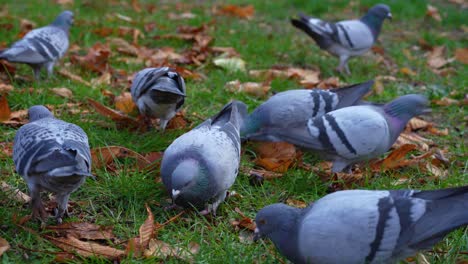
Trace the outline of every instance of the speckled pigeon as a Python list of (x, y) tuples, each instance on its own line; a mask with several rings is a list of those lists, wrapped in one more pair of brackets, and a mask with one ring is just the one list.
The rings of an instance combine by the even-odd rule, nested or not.
[(46, 67), (49, 76), (53, 75), (53, 66), (65, 53), (69, 46), (69, 29), (73, 22), (73, 13), (70, 11), (63, 11), (50, 25), (35, 29), (29, 32), (20, 40), (16, 42), (9, 48), (0, 53), (0, 59), (9, 60), (7, 61), (27, 64), (33, 68), (35, 80), (40, 78), (40, 71), (42, 67)]
[(378, 191), (358, 190), (340, 191), (327, 195), (304, 209), (295, 208), (282, 204), (274, 204), (261, 209), (258, 213), (255, 220), (257, 227), (254, 239), (265, 237), (271, 239), (281, 253), (295, 264), (315, 263), (338, 264), (344, 263), (351, 264), (373, 263), (386, 264), (393, 263), (415, 254), (420, 250), (428, 249), (432, 247), (454, 229), (468, 225), (468, 186), (455, 188), (427, 191), (403, 190)]
[(13, 153), (13, 158), (17, 171), (26, 181), (31, 195), (33, 216), (43, 220), (48, 217), (40, 197), (40, 191), (45, 190), (55, 193), (58, 206), (56, 213), (56, 219), (60, 224), (67, 211), (67, 206), (70, 194), (74, 191), (79, 188), (87, 176), (91, 176), (91, 156), (86, 133), (78, 126), (55, 118), (51, 112), (43, 106), (33, 106), (28, 110), (30, 122), (20, 128), (17, 132), (14, 140)]
[(348, 63), (349, 58), (353, 56), (358, 56), (363, 54), (369, 50), (376, 41), (381, 30), (384, 19), (391, 18), (390, 8), (384, 4), (377, 4), (368, 10), (368, 11), (360, 20), (348, 20), (335, 23), (327, 22), (319, 19), (306, 16), (300, 13), (300, 19), (291, 19), (291, 23), (296, 27), (300, 29), (312, 37), (319, 47), (338, 57), (340, 61), (337, 70), (341, 72), (346, 71), (347, 74), (350, 74)]
[(155, 117), (160, 119), (160, 128), (164, 130), (169, 120), (173, 118), (180, 109), (184, 103), (186, 94), (186, 88), (183, 78), (175, 71), (167, 67), (162, 67), (160, 68), (147, 68), (137, 73), (133, 81), (131, 88), (131, 95), (141, 114), (147, 117)]
[(161, 164), (161, 175), (163, 183), (170, 194), (174, 204), (185, 207), (195, 207), (202, 214), (215, 213), (218, 206), (225, 199), (227, 190), (231, 187), (237, 177), (240, 159), (240, 141), (239, 128), (247, 112), (247, 107), (243, 102), (233, 101), (223, 107), (221, 111), (192, 130), (176, 139), (165, 151)]
[(360, 100), (370, 89), (375, 81), (371, 80), (366, 82), (335, 89), (326, 90), (316, 89), (304, 89), (290, 90), (278, 93), (273, 96), (254, 110), (245, 120), (241, 128), (241, 135), (242, 139), (266, 141), (279, 141), (271, 134), (263, 133), (270, 128), (282, 128), (287, 129), (297, 126), (306, 126), (308, 120), (312, 117), (317, 117), (333, 110), (357, 104)]
[(369, 104), (346, 107), (328, 113), (322, 116), (309, 119), (306, 127), (302, 126), (292, 127), (288, 129), (269, 129), (264, 132), (279, 141), (285, 141), (304, 148), (317, 151), (325, 158), (333, 161), (332, 172), (351, 172), (351, 166), (355, 163), (377, 157), (389, 150), (405, 127), (408, 121), (415, 116), (430, 112), (427, 98), (421, 95), (409, 94), (398, 98), (384, 105)]

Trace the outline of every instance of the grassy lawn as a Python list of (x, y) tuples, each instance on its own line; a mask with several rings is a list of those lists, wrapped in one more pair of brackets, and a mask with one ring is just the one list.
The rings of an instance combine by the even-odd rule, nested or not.
[[(138, 46), (153, 49), (172, 46), (179, 54), (192, 47), (192, 42), (173, 38), (158, 38), (157, 36), (176, 33), (178, 27), (208, 25), (207, 34), (213, 38), (212, 46), (233, 47), (245, 62), (248, 70), (267, 69), (273, 66), (291, 66), (321, 70), (321, 79), (337, 76), (341, 85), (361, 82), (381, 76), (395, 76), (393, 80), (383, 80), (384, 92), (371, 94), (366, 100), (386, 102), (398, 96), (410, 93), (421, 93), (436, 101), (446, 97), (466, 102), (468, 67), (456, 59), (444, 68), (452, 68), (447, 75), (435, 73), (427, 64), (426, 51), (419, 47), (422, 39), (430, 46), (446, 46), (444, 58), (453, 58), (457, 48), (468, 47), (466, 10), (448, 1), (389, 1), (394, 21), (385, 21), (377, 46), (384, 50), (384, 57), (391, 62), (390, 67), (377, 60), (378, 55), (372, 54), (350, 60), (351, 76), (340, 75), (334, 70), (339, 61), (319, 49), (309, 37), (292, 26), (288, 20), (299, 12), (333, 20), (359, 17), (369, 7), (378, 2), (373, 0), (353, 1), (310, 1), (288, 0), (264, 1), (227, 1), (233, 4), (252, 4), (255, 10), (253, 17), (248, 19), (218, 14), (213, 7), (220, 9), (223, 4), (212, 1), (156, 1), (140, 1), (141, 12), (136, 12), (129, 1), (110, 0), (103, 1), (75, 0), (73, 4), (62, 6), (51, 0), (5, 1), (0, 7), (0, 25), (11, 24), (11, 28), (2, 30), (0, 46), (7, 46), (18, 38), (21, 19), (28, 19), (40, 26), (48, 24), (65, 8), (75, 12), (75, 22), (71, 29), (70, 41), (80, 51), (70, 51), (55, 68), (56, 74), (52, 79), (36, 82), (19, 78), (10, 78), (14, 89), (7, 97), (12, 112), (37, 104), (55, 105), (55, 115), (64, 120), (81, 126), (88, 134), (91, 148), (107, 146), (123, 146), (141, 153), (162, 151), (177, 137), (191, 128), (174, 129), (161, 133), (155, 130), (143, 133), (118, 128), (114, 123), (88, 106), (86, 98), (91, 98), (113, 108), (101, 90), (107, 90), (117, 95), (130, 88), (129, 84), (119, 85), (98, 84), (92, 87), (69, 79), (56, 72), (64, 68), (88, 81), (100, 76), (70, 62), (70, 53), (83, 55), (97, 42), (105, 43), (110, 37), (121, 37), (132, 43), (132, 34), (120, 36), (118, 28), (123, 26), (139, 29), (145, 37), (138, 38)], [(280, 178), (265, 182), (260, 187), (249, 184), (249, 176), (241, 171), (232, 189), (240, 195), (230, 198), (220, 206), (216, 217), (202, 217), (190, 211), (158, 231), (158, 239), (185, 249), (192, 241), (200, 245), (200, 252), (194, 256), (196, 263), (279, 263), (283, 260), (270, 241), (252, 243), (249, 231), (235, 229), (230, 222), (240, 218), (237, 208), (253, 219), (257, 211), (266, 205), (291, 199), (308, 203), (326, 195), (334, 181), (321, 179), (315, 172), (293, 166)], [(117, 162), (117, 172), (101, 167), (93, 168), (97, 179), (88, 181), (71, 196), (74, 213), (66, 222), (90, 222), (105, 226), (113, 226), (116, 237), (115, 246), (125, 250), (125, 241), (138, 235), (139, 228), (148, 216), (144, 205), (149, 204), (157, 222), (162, 223), (178, 213), (163, 210), (170, 200), (159, 180), (159, 171), (145, 173), (135, 170), (131, 159), (122, 159)], [(380, 173), (367, 172), (365, 183), (351, 184), (350, 188), (379, 189), (433, 189), (468, 184), (466, 142), (467, 109), (462, 105), (440, 106), (433, 104), (433, 114), (424, 118), (437, 124), (439, 129), (448, 128), (448, 136), (430, 136), (439, 149), (448, 149), (448, 177), (431, 177), (416, 167), (407, 167)], [(232, 80), (260, 82), (265, 79), (252, 77), (246, 72), (230, 72), (214, 65), (211, 60), (218, 55), (210, 54), (200, 64), (180, 65), (205, 77), (201, 79), (186, 78), (187, 98), (184, 106), (185, 116), (194, 126), (218, 111), (224, 104), (233, 99), (245, 101), (251, 111), (266, 99), (227, 91), (223, 85)], [(3, 191), (0, 195), (0, 236), (8, 241), (12, 247), (0, 259), (1, 263), (51, 262), (61, 250), (39, 235), (16, 226), (13, 219), (29, 215), (29, 207), (9, 198)], [(468, 229), (463, 228), (452, 233), (432, 251), (425, 254), (430, 263), (455, 263), (461, 260), (468, 261)], [(27, 193), (27, 185), (15, 171), (12, 158), (0, 159), (0, 180)], [(110, 66), (115, 70), (121, 70), (131, 79), (132, 74), (146, 67), (143, 63), (122, 60), (123, 55), (111, 46)], [(299, 88), (300, 84), (294, 79), (276, 78), (271, 81), (270, 93)], [(12, 142), (17, 129), (0, 124), (0, 142)], [(251, 146), (245, 146), (241, 167), (254, 167)], [(435, 5), (442, 17), (441, 23), (426, 15), (427, 4)], [(65, 87), (73, 91), (73, 97), (63, 98), (55, 95), (50, 88)], [(122, 263), (154, 263), (156, 259), (124, 257)], [(31, 69), (26, 65), (17, 65), (17, 76), (33, 77)], [(79, 113), (70, 113), (64, 104), (84, 102)], [(98, 257), (77, 258), (75, 262), (102, 263), (109, 261)], [(303, 160), (312, 166), (319, 161), (318, 156), (306, 153)], [(25, 226), (43, 235), (38, 222), (29, 221)], [(191, 18), (173, 19), (171, 14), (192, 13)], [(111, 32), (105, 37), (95, 29), (111, 28)], [(180, 263), (177, 258), (167, 258), (164, 263)], [(398, 181), (404, 175), (408, 180)]]

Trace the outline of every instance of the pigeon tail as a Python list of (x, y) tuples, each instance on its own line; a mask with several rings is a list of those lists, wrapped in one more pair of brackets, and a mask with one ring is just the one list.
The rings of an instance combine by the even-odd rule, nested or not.
[(307, 16), (303, 14), (299, 14), (300, 19), (291, 19), (291, 22), (293, 26), (303, 31), (313, 39), (321, 49), (327, 49), (332, 45), (331, 40), (328, 36), (314, 30), (309, 23), (310, 17)]
[(243, 122), (247, 115), (247, 107), (244, 103), (240, 101), (235, 100), (223, 106), (223, 108), (219, 113), (212, 117), (212, 125), (222, 126), (228, 122), (232, 124), (239, 130)]
[(358, 104), (361, 102), (360, 100), (363, 96), (369, 92), (374, 83), (374, 80), (369, 80), (369, 81), (348, 86), (343, 87), (330, 90), (332, 92), (337, 94), (339, 99), (339, 102), (335, 109), (337, 109), (354, 105)]
[(57, 149), (49, 153), (38, 158), (38, 161), (34, 165), (33, 169), (35, 172), (44, 173), (48, 176), (59, 177), (76, 175), (93, 177), (89, 170), (89, 166), (85, 159), (74, 149)]

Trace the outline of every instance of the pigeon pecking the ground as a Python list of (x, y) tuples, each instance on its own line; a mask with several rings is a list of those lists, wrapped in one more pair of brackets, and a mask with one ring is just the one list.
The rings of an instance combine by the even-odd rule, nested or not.
[(350, 74), (348, 63), (349, 58), (353, 56), (358, 56), (363, 54), (369, 50), (376, 41), (381, 30), (383, 22), (386, 18), (391, 18), (390, 8), (384, 4), (377, 4), (368, 10), (368, 11), (360, 20), (347, 20), (334, 23), (324, 21), (319, 19), (306, 16), (300, 13), (300, 19), (290, 19), (293, 26), (300, 29), (312, 37), (319, 47), (338, 57), (340, 61), (339, 65), (337, 69), (340, 73), (344, 71), (348, 74)]
[(28, 110), (30, 122), (20, 128), (17, 132), (14, 140), (13, 153), (13, 159), (16, 167), (16, 171), (24, 178), (30, 191), (33, 216), (42, 220), (48, 217), (40, 197), (40, 192), (44, 190), (55, 193), (58, 206), (56, 213), (57, 222), (61, 223), (65, 214), (68, 214), (67, 207), (70, 194), (79, 188), (85, 180), (88, 175), (92, 177), (91, 170), (91, 157), (87, 134), (78, 126), (55, 118), (51, 112), (44, 106), (33, 106)]
[(167, 67), (162, 67), (160, 68), (147, 68), (137, 73), (133, 81), (131, 88), (131, 95), (141, 114), (146, 117), (154, 117), (160, 119), (160, 128), (164, 130), (169, 120), (173, 118), (180, 109), (184, 103), (186, 95), (186, 89), (184, 80), (177, 72)]
[(371, 80), (366, 82), (335, 89), (326, 90), (318, 89), (302, 89), (290, 90), (278, 93), (262, 104), (246, 117), (241, 128), (241, 138), (243, 139), (266, 141), (280, 141), (271, 134), (266, 133), (271, 128), (279, 128), (288, 129), (299, 126), (306, 126), (308, 119), (321, 116), (328, 112), (359, 103), (361, 98), (368, 92), (375, 81)]
[(299, 126), (286, 129), (269, 128), (266, 132), (279, 141), (285, 141), (303, 148), (319, 152), (322, 157), (333, 161), (332, 172), (351, 172), (352, 165), (358, 162), (377, 157), (390, 149), (410, 119), (416, 116), (430, 112), (427, 98), (421, 95), (409, 94), (398, 98), (384, 105), (372, 104), (367, 104), (347, 107), (332, 111), (322, 116), (309, 119), (306, 126)]
[(414, 255), (417, 251), (431, 248), (453, 230), (468, 225), (468, 186), (455, 188), (427, 191), (403, 190), (378, 191), (358, 190), (339, 191), (326, 196), (303, 209), (291, 207), (284, 204), (273, 204), (262, 209), (257, 213), (255, 221), (257, 226), (254, 240), (264, 237), (271, 239), (281, 253), (294, 263), (317, 263), (338, 264), (345, 263), (352, 264), (371, 263), (390, 264)]
[(227, 190), (232, 186), (238, 174), (240, 158), (240, 141), (239, 128), (247, 112), (247, 107), (243, 102), (233, 101), (223, 107), (221, 111), (192, 130), (176, 139), (165, 151), (161, 163), (161, 175), (163, 183), (170, 194), (175, 205), (186, 207), (195, 207), (202, 215), (210, 213), (216, 214), (216, 210), (220, 203), (225, 199)]
[(9, 48), (0, 53), (0, 59), (4, 59), (8, 61), (27, 64), (32, 67), (36, 81), (40, 78), (40, 71), (42, 67), (46, 67), (49, 78), (53, 73), (53, 66), (65, 53), (69, 46), (69, 30), (73, 22), (73, 13), (70, 11), (63, 11), (50, 25), (35, 29), (29, 32), (20, 40), (16, 42)]

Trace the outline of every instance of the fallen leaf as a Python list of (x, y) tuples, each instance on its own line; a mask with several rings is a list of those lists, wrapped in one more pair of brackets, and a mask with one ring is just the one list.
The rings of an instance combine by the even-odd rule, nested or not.
[(444, 97), (439, 100), (433, 100), (432, 102), (437, 105), (442, 106), (458, 105), (461, 103), (458, 100), (446, 97)]
[(91, 86), (91, 83), (82, 79), (81, 77), (70, 72), (62, 68), (58, 72), (59, 74), (72, 80), (79, 83), (83, 84), (87, 86)]
[(105, 147), (100, 147), (91, 149), (91, 156), (92, 160), (93, 168), (101, 168), (109, 166), (115, 159), (122, 158), (135, 158), (137, 161), (137, 168), (143, 168), (149, 165), (150, 163), (145, 157), (138, 153), (130, 149), (124, 147), (118, 146), (107, 146)]
[(392, 169), (398, 168), (408, 165), (404, 162), (406, 156), (410, 151), (414, 150), (418, 147), (417, 146), (413, 144), (405, 144), (393, 150), (385, 159), (383, 159), (371, 164), (371, 167), (373, 171), (386, 171)]
[(10, 250), (10, 246), (8, 242), (8, 240), (7, 242), (4, 238), (0, 237), (0, 257), (2, 256), (4, 252), (6, 252), (9, 248)]
[(18, 34), (18, 38), (22, 38), (30, 31), (36, 27), (36, 23), (26, 19), (22, 18), (20, 21), (20, 33)]
[(287, 198), (286, 203), (287, 205), (299, 208), (305, 208), (309, 205), (308, 204), (302, 201), (296, 200), (291, 198)]
[[(324, 80), (320, 81), (318, 85), (316, 85), (316, 88), (323, 89), (328, 89), (340, 87), (340, 81), (338, 77), (330, 77)], [(318, 74), (317, 77), (318, 79)]]
[(70, 235), (78, 239), (95, 240), (110, 240), (115, 238), (115, 237), (112, 231), (113, 228), (109, 226), (102, 226), (90, 223), (82, 222), (68, 222), (60, 225), (54, 226), (47, 226), (47, 229), (56, 233), (61, 237), (65, 237)]
[(214, 59), (213, 58), (213, 63), (217, 66), (227, 70), (230, 72), (234, 72), (239, 71), (245, 72), (246, 70), (245, 61), (238, 57), (226, 58), (223, 55), (222, 57), (218, 57)]
[(13, 86), (8, 84), (0, 83), (0, 96), (3, 95), (4, 95), (10, 92), (14, 89)]
[(70, 55), (70, 61), (75, 64), (77, 64), (84, 68), (84, 69), (99, 73), (104, 73), (110, 70), (110, 67), (108, 63), (109, 57), (110, 59), (111, 52), (108, 46), (99, 42), (95, 43), (88, 51), (87, 55), (83, 56), (74, 55)]
[(468, 48), (457, 48), (455, 51), (455, 59), (464, 64), (468, 64)]
[(149, 243), (149, 247), (144, 253), (144, 257), (154, 257), (162, 259), (165, 259), (169, 257), (174, 257), (181, 260), (191, 263), (193, 262), (193, 255), (198, 253), (199, 247), (194, 244), (188, 249), (184, 249), (177, 247), (172, 246), (162, 241), (155, 239), (151, 239)]
[(225, 84), (225, 89), (226, 89), (231, 92), (235, 92), (236, 93), (241, 92), (255, 96), (260, 97), (262, 97), (266, 95), (271, 88), (269, 85), (261, 83), (250, 82), (242, 83), (238, 80), (234, 80), (229, 82)]
[(413, 132), (404, 132), (400, 134), (395, 143), (393, 144), (392, 148), (398, 148), (403, 145), (406, 144), (415, 144), (417, 145), (419, 150), (424, 152), (429, 151), (430, 147), (430, 145), (432, 145), (435, 143), (431, 140), (423, 137)]
[(114, 102), (116, 109), (126, 114), (128, 114), (133, 112), (136, 110), (136, 106), (135, 103), (134, 103), (131, 95), (130, 92), (123, 92), (122, 94), (116, 97), (115, 96)]
[(426, 16), (427, 16), (439, 22), (443, 21), (442, 20), (441, 16), (437, 8), (429, 4), (427, 6)]
[(31, 198), (26, 194), (22, 192), (18, 189), (14, 188), (5, 182), (1, 181), (3, 182), (0, 182), (0, 189), (11, 199), (19, 202), (25, 204), (30, 202)]
[(137, 120), (129, 116), (107, 107), (96, 101), (92, 99), (88, 99), (88, 101), (95, 110), (102, 115), (111, 119), (116, 122), (120, 125), (124, 127), (131, 128), (140, 128), (140, 125)]
[(255, 222), (250, 218), (245, 215), (240, 209), (236, 207), (235, 210), (241, 217), (241, 219), (239, 220), (235, 220), (231, 222), (231, 225), (237, 228), (243, 228), (253, 231), (255, 230), (256, 226)]
[(432, 49), (427, 58), (427, 64), (432, 68), (437, 69), (441, 68), (454, 60), (455, 59), (445, 59), (444, 55), (445, 53), (445, 46), (437, 46)]
[(229, 15), (238, 17), (244, 19), (249, 19), (253, 18), (255, 11), (254, 6), (252, 5), (241, 6), (233, 5), (224, 5), (226, 6), (222, 6), (218, 13), (222, 14)]
[(124, 251), (112, 247), (99, 244), (94, 242), (86, 241), (82, 241), (75, 237), (71, 235), (67, 235), (66, 237), (56, 237), (45, 235), (44, 237), (56, 246), (61, 249), (67, 252), (76, 254), (83, 257), (87, 257), (94, 256), (103, 257), (109, 259), (117, 259), (125, 255)]
[(51, 89), (53, 93), (64, 98), (71, 98), (73, 95), (72, 91), (70, 89), (63, 87), (61, 88), (53, 88)]
[(11, 111), (7, 100), (6, 95), (4, 95), (0, 94), (0, 122), (9, 120), (11, 115)]
[(256, 175), (260, 177), (265, 180), (269, 180), (282, 177), (283, 175), (283, 173), (274, 172), (260, 169), (248, 169), (244, 168), (243, 171), (245, 174), (250, 175)]
[(99, 77), (91, 79), (91, 84), (93, 87), (100, 86), (107, 86), (111, 84), (111, 82), (112, 76), (110, 72), (103, 72)]
[(400, 74), (401, 73), (408, 76), (413, 76), (417, 74), (412, 70), (410, 68), (404, 67), (402, 68), (400, 68), (399, 72), (400, 70)]
[(184, 129), (188, 127), (191, 123), (185, 116), (185, 112), (183, 111), (178, 111), (175, 116), (170, 120), (169, 121), (166, 127), (166, 129)]
[(423, 170), (427, 171), (429, 173), (438, 179), (443, 179), (447, 178), (448, 174), (448, 171), (437, 166), (431, 163), (425, 163), (423, 166)]
[(56, 0), (55, 2), (60, 5), (72, 5), (74, 4), (74, 0)]
[(266, 80), (270, 80), (274, 78), (286, 78), (297, 79), (301, 85), (302, 85), (306, 88), (313, 88), (320, 83), (320, 71), (312, 69), (305, 69), (293, 67), (288, 67), (276, 66), (271, 69), (261, 70), (250, 70), (249, 73), (252, 76), (258, 78), (266, 78)]
[(131, 5), (134, 11), (138, 13), (140, 13), (142, 10), (140, 4), (138, 0), (131, 0)]
[(179, 20), (188, 19), (192, 19), (196, 17), (196, 15), (190, 12), (176, 13), (171, 12), (168, 14), (168, 18), (171, 20)]
[(292, 164), (296, 157), (296, 150), (295, 146), (289, 143), (283, 142), (259, 142), (254, 145), (254, 149), (258, 157), (255, 160), (255, 164), (259, 165), (267, 170), (277, 172), (283, 173), (287, 171)]
[(154, 234), (155, 225), (154, 221), (154, 217), (150, 209), (146, 203), (145, 205), (148, 215), (148, 216), (144, 223), (140, 226), (139, 231), (139, 240), (141, 248), (144, 249), (148, 247), (151, 238), (153, 238)]

